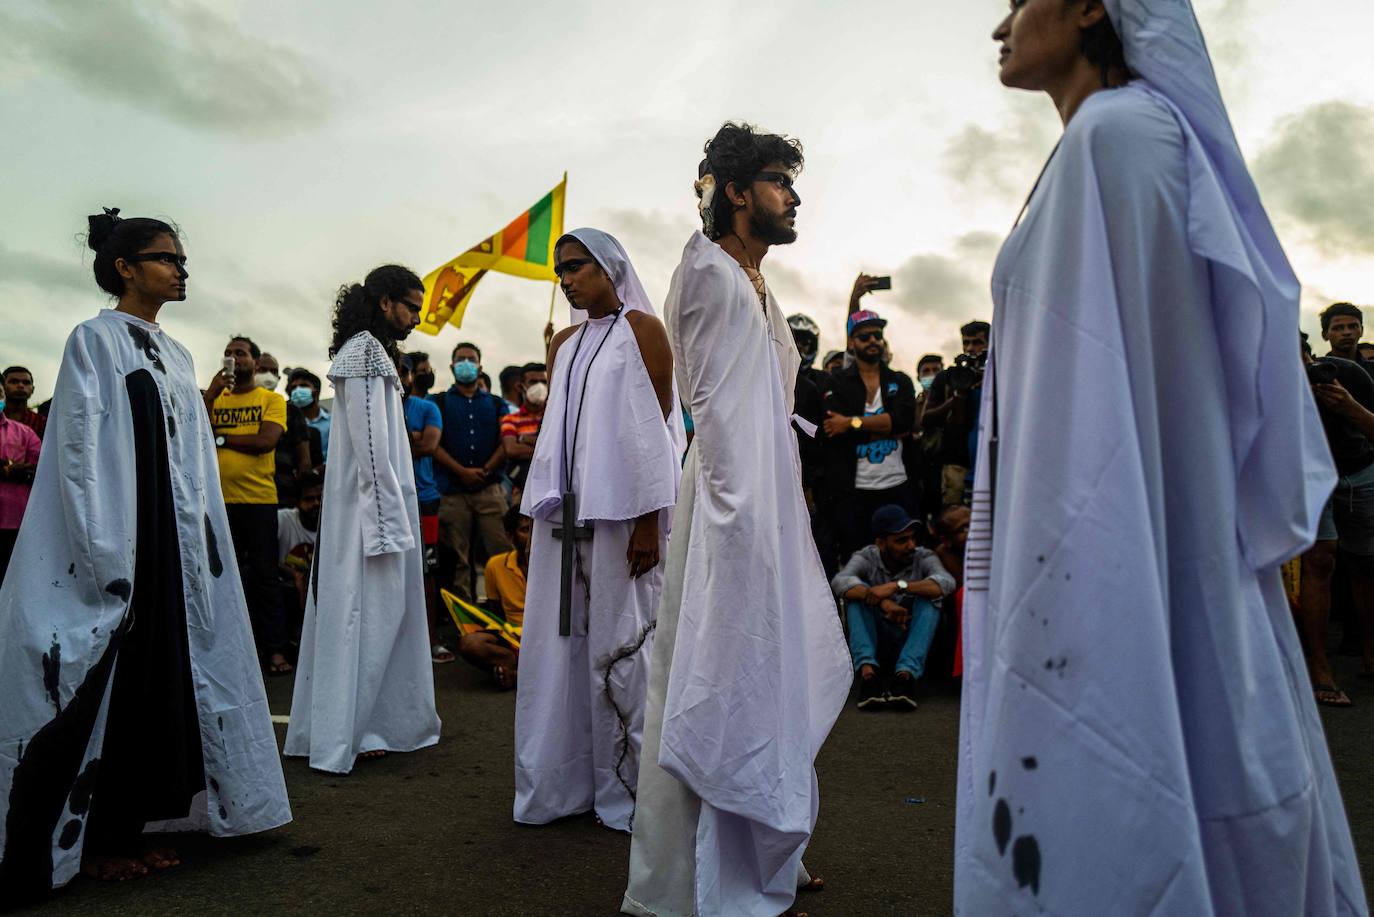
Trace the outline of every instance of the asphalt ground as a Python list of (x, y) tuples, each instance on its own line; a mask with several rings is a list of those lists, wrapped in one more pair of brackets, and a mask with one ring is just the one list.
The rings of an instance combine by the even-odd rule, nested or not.
[[(101, 883), (80, 877), (43, 904), (23, 913), (62, 915), (382, 914), (519, 915), (615, 915), (626, 883), (629, 839), (582, 816), (537, 828), (514, 825), (511, 818), (514, 693), (498, 693), (486, 675), (460, 662), (436, 667), (436, 692), (444, 738), (435, 748), (360, 763), (347, 778), (314, 773), (298, 758), (284, 763), (295, 820), (282, 829), (249, 838), (217, 839), (194, 835), (170, 837), (184, 864), (165, 873), (123, 883)], [(929, 689), (916, 712), (858, 712), (850, 702), (818, 759), (822, 811), (806, 864), (829, 883), (826, 891), (802, 896), (797, 905), (816, 917), (863, 915), (947, 915), (951, 911), (958, 696), (953, 684)], [(1322, 712), (1371, 901), (1374, 866), (1374, 681), (1360, 679), (1357, 659), (1335, 657), (1338, 678), (1357, 706)], [(288, 713), (291, 678), (267, 680), (273, 712)]]

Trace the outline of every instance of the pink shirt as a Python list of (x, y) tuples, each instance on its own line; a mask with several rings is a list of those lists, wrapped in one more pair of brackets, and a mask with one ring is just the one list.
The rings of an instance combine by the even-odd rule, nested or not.
[[(0, 463), (11, 462), (37, 465), (41, 442), (38, 436), (27, 425), (11, 420), (0, 412)], [(0, 529), (14, 530), (20, 527), (31, 488), (31, 484), (0, 480)]]

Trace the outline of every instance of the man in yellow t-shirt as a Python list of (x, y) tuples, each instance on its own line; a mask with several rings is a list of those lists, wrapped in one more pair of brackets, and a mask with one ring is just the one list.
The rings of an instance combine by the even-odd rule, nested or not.
[[(485, 567), (484, 580), (488, 610), (501, 614), (508, 623), (517, 627), (523, 624), (532, 522), (515, 505), (505, 513), (504, 522), (507, 535), (515, 546), (514, 550), (492, 556)], [(499, 687), (504, 690), (514, 687), (517, 679), (518, 653), (491, 631), (480, 631), (461, 636), (458, 646), (458, 654), (471, 664), (491, 671)]]
[(233, 373), (218, 372), (204, 394), (216, 443), (221, 485), (240, 573), (260, 656), (267, 660), (269, 675), (289, 673), (293, 668), (284, 653), (287, 643), (284, 611), (276, 583), (277, 519), (277, 495), (275, 481), (275, 450), (286, 424), (286, 408), (283, 396), (259, 387), (254, 380), (260, 348), (245, 336), (232, 337), (224, 352), (226, 360), (233, 359)]

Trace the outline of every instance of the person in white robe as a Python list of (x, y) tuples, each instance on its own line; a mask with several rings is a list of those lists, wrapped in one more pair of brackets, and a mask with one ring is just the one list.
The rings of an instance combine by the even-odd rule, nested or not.
[(81, 868), (99, 879), (127, 879), (178, 864), (176, 852), (150, 845), (144, 831), (199, 830), (223, 837), (267, 830), (290, 822), (291, 814), (220, 489), (213, 437), (190, 354), (156, 322), (163, 303), (186, 299), (185, 253), (172, 226), (154, 219), (122, 219), (111, 209), (89, 219), (96, 280), (119, 304), (76, 327), (67, 340), (30, 503), (0, 597), (0, 886), (0, 902), (12, 904), (63, 885)]
[(349, 774), (357, 758), (415, 750), (437, 744), (441, 727), (435, 706), (423, 577), (422, 543), (409, 438), (403, 410), (396, 344), (418, 323), (424, 283), (407, 268), (389, 264), (371, 271), (363, 283), (342, 287), (337, 300), (329, 377), (334, 387), (331, 446), (318, 539), (306, 607), (285, 754), (308, 758), (312, 769)]
[[(551, 374), (549, 400), (525, 487), (521, 510), (533, 520), (515, 725), (515, 821), (534, 825), (590, 810), (608, 827), (628, 832), (633, 827), (647, 677), (673, 509), (676, 503), (685, 435), (672, 380), (672, 362), (667, 336), (620, 242), (596, 229), (577, 229), (558, 240), (555, 269), (576, 322), (553, 339), (547, 363)], [(564, 569), (564, 494), (575, 499), (575, 523), (589, 538), (572, 538), (573, 565)], [(561, 634), (562, 590), (571, 576), (567, 634)]]
[(991, 360), (983, 385), (972, 531), (968, 541), (954, 903), (958, 914), (1367, 915), (1368, 911), (1349, 831), (1278, 567), (1311, 543), (1335, 474), (1298, 354), (1298, 285), (1262, 206), (1233, 134), (1191, 5), (1177, 0), (1075, 0), (1027, 0), (998, 27), (1004, 85), (1050, 92), (1066, 124), (1064, 135), (996, 262)]
[(801, 864), (820, 809), (814, 760), (845, 702), (853, 676), (837, 613), (810, 529), (791, 411), (800, 359), (784, 314), (758, 268), (770, 245), (792, 242), (798, 196), (791, 181), (802, 160), (799, 143), (727, 123), (708, 146), (698, 185), (705, 231), (692, 234), (672, 279), (665, 309), (679, 389), (694, 423), (669, 552), (649, 684), (636, 827), (631, 843), (630, 874), (621, 912), (644, 917), (774, 917), (790, 908), (800, 887), (819, 887)]

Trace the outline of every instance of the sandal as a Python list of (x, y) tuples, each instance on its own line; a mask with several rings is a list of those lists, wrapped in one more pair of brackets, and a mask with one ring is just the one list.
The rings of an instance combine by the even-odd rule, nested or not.
[(445, 646), (441, 644), (436, 644), (432, 647), (431, 654), (432, 662), (436, 664), (444, 664), (453, 662), (455, 658), (454, 654)]
[(1335, 685), (1314, 685), (1314, 696), (1317, 704), (1330, 707), (1352, 707), (1353, 703), (1345, 692)]

